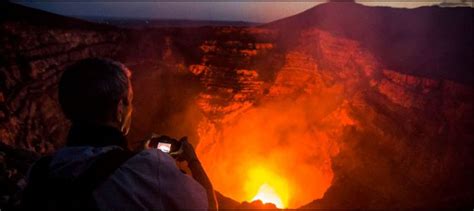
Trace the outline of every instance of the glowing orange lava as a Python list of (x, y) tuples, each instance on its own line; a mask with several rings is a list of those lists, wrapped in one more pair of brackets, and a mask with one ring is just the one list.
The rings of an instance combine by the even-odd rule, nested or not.
[(248, 178), (245, 185), (245, 188), (248, 194), (250, 201), (260, 200), (264, 203), (270, 203), (275, 204), (277, 208), (286, 208), (288, 204), (289, 192), (288, 184), (284, 179), (262, 167), (256, 167), (258, 168), (251, 169), (248, 173)]
[(264, 203), (269, 203), (276, 204), (274, 205), (278, 208), (284, 208), (283, 202), (279, 196), (273, 188), (267, 184), (263, 184), (260, 188), (259, 191), (255, 197), (253, 197), (252, 201), (259, 200), (263, 202)]
[(197, 149), (198, 155), (216, 190), (226, 196), (239, 202), (257, 199), (274, 203), (279, 207), (288, 208), (298, 208), (322, 197), (331, 184), (333, 177), (331, 158), (339, 153), (338, 141), (344, 125), (351, 122), (341, 120), (341, 116), (346, 117), (342, 111), (336, 107), (340, 100), (325, 96), (339, 96), (340, 88), (335, 88), (311, 97), (306, 96), (296, 99), (289, 100), (283, 99), (273, 99), (245, 111), (235, 116), (226, 117), (225, 121), (216, 122), (210, 119), (203, 118), (198, 126), (199, 142)]

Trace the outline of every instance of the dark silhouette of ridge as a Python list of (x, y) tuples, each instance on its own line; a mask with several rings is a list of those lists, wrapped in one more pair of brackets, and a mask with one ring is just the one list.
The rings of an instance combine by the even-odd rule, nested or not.
[(9, 2), (0, 2), (0, 23), (8, 21), (20, 22), (24, 22), (32, 25), (53, 27), (69, 29), (82, 29), (84, 28), (98, 30), (111, 30), (118, 28), (113, 26), (102, 24), (94, 23), (78, 19), (55, 14), (37, 9), (31, 8), (17, 4)]
[(160, 28), (166, 28), (170, 27), (179, 28), (192, 27), (221, 26), (230, 26), (241, 27), (256, 26), (261, 24), (259, 23), (239, 21), (226, 21), (204, 20), (198, 20), (176, 19), (167, 19), (137, 18), (125, 18), (93, 17), (80, 17), (81, 19), (86, 20), (93, 22), (107, 24), (123, 28), (132, 29)]
[(317, 28), (336, 35), (356, 40), (373, 53), (385, 68), (415, 75), (439, 79), (449, 79), (463, 83), (472, 84), (473, 80), (473, 20), (474, 9), (465, 7), (445, 8), (435, 6), (410, 9), (383, 7), (370, 7), (354, 3), (342, 3), (332, 2), (316, 6), (299, 14), (263, 25), (262, 27), (280, 30), (284, 35), (281, 42), (288, 48), (293, 47), (301, 31), (312, 28)]

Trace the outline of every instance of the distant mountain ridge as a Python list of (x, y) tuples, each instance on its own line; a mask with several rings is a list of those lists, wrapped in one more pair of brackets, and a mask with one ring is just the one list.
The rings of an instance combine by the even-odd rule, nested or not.
[(198, 20), (176, 19), (149, 19), (145, 18), (141, 19), (137, 18), (119, 18), (97, 17), (79, 17), (82, 19), (93, 22), (111, 25), (119, 27), (136, 29), (147, 28), (177, 27), (192, 27), (215, 26), (232, 26), (243, 27), (256, 26), (262, 23), (247, 22), (241, 21), (228, 21), (206, 20)]
[(22, 21), (26, 23), (52, 27), (81, 29), (83, 28), (101, 30), (118, 29), (115, 27), (103, 24), (99, 24), (71, 17), (55, 14), (37, 9), (31, 8), (18, 4), (13, 3), (6, 1), (8, 2), (0, 2), (0, 22), (11, 21)]
[(459, 7), (453, 8), (443, 8), (438, 6), (424, 7), (409, 9), (382, 7), (370, 7), (355, 3), (332, 2), (319, 5), (293, 16), (262, 25), (265, 28), (280, 30), (287, 38), (283, 42), (289, 49), (296, 44), (292, 42), (302, 31), (312, 28), (318, 28), (336, 35), (356, 40), (373, 52), (387, 69), (397, 69), (405, 73), (429, 77), (437, 79), (444, 78), (468, 84), (474, 82), (472, 70), (474, 69), (473, 60), (473, 22), (474, 8)]

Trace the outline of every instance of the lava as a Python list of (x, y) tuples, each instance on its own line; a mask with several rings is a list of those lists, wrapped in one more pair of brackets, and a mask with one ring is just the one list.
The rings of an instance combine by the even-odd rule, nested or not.
[[(210, 114), (208, 118), (203, 118), (198, 127), (199, 143), (197, 147), (197, 152), (215, 188), (224, 195), (238, 201), (251, 201), (258, 198), (263, 202), (270, 202), (281, 208), (297, 208), (322, 197), (331, 184), (333, 177), (331, 158), (339, 153), (339, 137), (342, 133), (342, 128), (353, 123), (347, 114), (347, 109), (342, 108), (344, 104), (343, 87), (338, 84), (326, 86), (318, 66), (313, 58), (302, 52), (293, 52), (286, 55), (285, 64), (277, 75), (274, 83), (268, 87), (268, 93), (264, 96), (259, 98), (257, 103), (240, 98), (240, 92), (236, 93), (233, 99), (239, 100), (221, 102), (208, 97), (201, 97), (198, 104), (203, 111)], [(258, 81), (258, 74), (252, 74), (253, 78), (248, 81)], [(255, 90), (263, 87), (255, 85)], [(257, 94), (265, 91), (256, 91)]]
[(256, 196), (252, 198), (252, 201), (259, 200), (263, 202), (264, 203), (270, 203), (275, 204), (277, 208), (285, 208), (282, 201), (280, 197), (272, 187), (265, 183), (260, 188)]
[(200, 142), (197, 150), (205, 168), (216, 189), (225, 195), (239, 201), (250, 201), (257, 198), (263, 201), (268, 200), (279, 207), (290, 208), (297, 208), (317, 198), (321, 198), (331, 183), (333, 176), (330, 157), (337, 153), (338, 149), (337, 145), (322, 127), (329, 124), (321, 121), (313, 109), (302, 108), (310, 105), (307, 99), (302, 99), (300, 103), (288, 102), (270, 102), (247, 111), (230, 123), (219, 126), (209, 121), (200, 122)]
[(258, 167), (249, 171), (245, 186), (245, 190), (248, 192), (250, 197), (252, 193), (258, 193), (252, 197), (250, 201), (260, 200), (264, 203), (270, 203), (275, 204), (277, 208), (283, 208), (287, 207), (288, 203), (288, 197), (289, 191), (288, 182), (283, 178), (273, 173), (262, 167)]

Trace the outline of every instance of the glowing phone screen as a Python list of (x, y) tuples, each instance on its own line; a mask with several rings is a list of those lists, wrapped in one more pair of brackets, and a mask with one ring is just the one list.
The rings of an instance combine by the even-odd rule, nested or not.
[(171, 144), (169, 143), (163, 143), (159, 142), (157, 148), (158, 149), (166, 153), (169, 153), (171, 149)]

